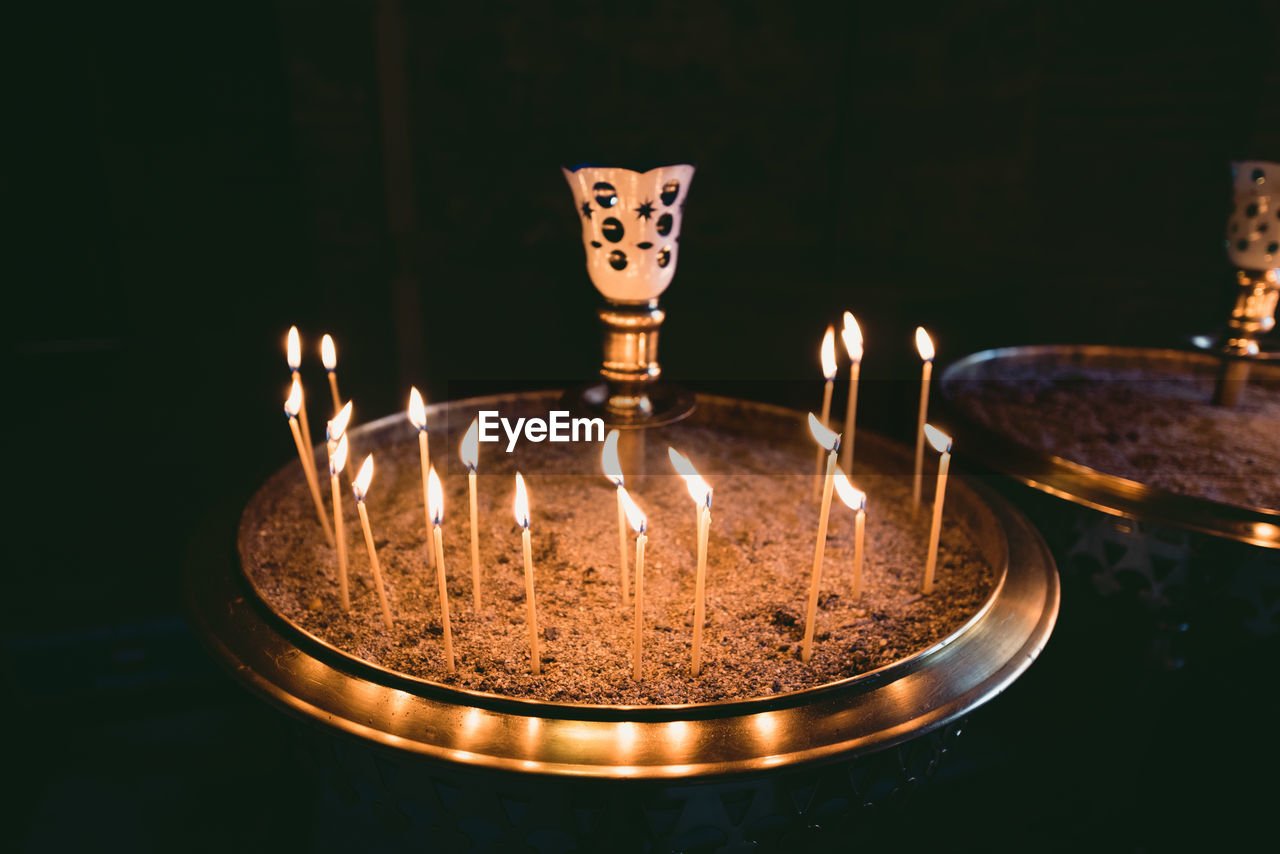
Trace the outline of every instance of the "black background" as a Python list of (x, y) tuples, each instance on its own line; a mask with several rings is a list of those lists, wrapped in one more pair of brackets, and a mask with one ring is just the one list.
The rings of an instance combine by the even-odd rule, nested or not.
[[(584, 273), (577, 219), (559, 165), (586, 162), (696, 164), (661, 351), (667, 375), (688, 385), (811, 408), (820, 332), (850, 308), (868, 335), (864, 377), (898, 381), (919, 370), (910, 337), (917, 323), (932, 329), (943, 362), (991, 345), (1055, 342), (1166, 344), (1219, 325), (1229, 307), (1232, 274), (1222, 251), (1230, 159), (1280, 159), (1280, 15), (1274, 3), (1164, 4), (971, 2), (937, 9), (904, 4), (643, 3), (638, 6), (282, 1), (136, 7), (96, 3), (24, 11), (5, 26), (8, 86), (4, 182), (7, 375), (12, 378), (5, 664), (12, 705), (18, 840), (34, 851), (91, 847), (222, 849), (245, 838), (283, 847), (319, 845), (305, 827), (317, 795), (280, 743), (289, 724), (218, 672), (189, 634), (179, 600), (184, 552), (225, 546), (196, 527), (214, 511), (236, 506), (294, 451), (279, 408), (286, 388), (283, 331), (302, 327), (312, 399), (327, 400), (316, 349), (322, 331), (337, 337), (342, 385), (367, 419), (399, 409), (412, 382), (434, 400), (503, 388), (547, 387), (588, 378), (598, 365), (597, 296)], [(1157, 847), (1205, 830), (1239, 837), (1254, 828), (1241, 741), (1271, 732), (1264, 687), (1216, 677), (1113, 675), (1090, 691), (1091, 665), (1058, 662), (1051, 644), (1043, 662), (993, 706), (967, 767), (902, 841), (964, 847)], [(880, 405), (863, 407), (863, 424), (907, 436), (912, 405), (887, 381)], [(1123, 703), (1107, 692), (1129, 682)]]

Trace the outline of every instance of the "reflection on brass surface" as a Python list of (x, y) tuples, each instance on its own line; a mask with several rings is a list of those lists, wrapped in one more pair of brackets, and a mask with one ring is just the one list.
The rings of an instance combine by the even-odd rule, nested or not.
[(1241, 269), (1237, 271), (1238, 290), (1236, 300), (1228, 326), (1228, 333), (1222, 348), (1223, 361), (1215, 388), (1214, 403), (1234, 407), (1251, 371), (1249, 360), (1259, 355), (1258, 337), (1274, 329), (1277, 300), (1280, 296), (1280, 270), (1253, 271)]
[[(254, 691), (300, 717), (373, 742), (444, 761), (515, 772), (598, 778), (672, 779), (728, 774), (877, 751), (907, 741), (955, 720), (1003, 690), (1026, 669), (1045, 644), (1056, 620), (1059, 590), (1055, 566), (1041, 537), (1008, 503), (970, 479), (959, 476), (947, 504), (955, 523), (966, 525), (984, 554), (1005, 573), (988, 603), (967, 625), (928, 650), (870, 673), (807, 690), (744, 701), (677, 706), (593, 706), (511, 699), (451, 688), (389, 672), (340, 653), (278, 616), (254, 593), (231, 553), (194, 547), (186, 562), (187, 593), (194, 622), (217, 658)], [(701, 396), (695, 417), (748, 429), (759, 423), (803, 429), (802, 413), (742, 401)], [(907, 471), (908, 450), (868, 432), (859, 432), (860, 456)], [(401, 415), (363, 426), (366, 435), (409, 428)], [(513, 395), (452, 403), (471, 408), (514, 400)], [(556, 399), (555, 392), (520, 395), (521, 400)], [(224, 519), (207, 536), (227, 536)]]
[[(1104, 472), (1026, 446), (985, 427), (962, 413), (953, 398), (954, 384), (962, 380), (980, 364), (994, 360), (1084, 360), (1119, 368), (1136, 368), (1156, 364), (1168, 369), (1205, 372), (1216, 368), (1217, 357), (1202, 352), (1094, 345), (1037, 345), (994, 349), (971, 354), (950, 365), (943, 373), (940, 386), (944, 403), (946, 422), (954, 427), (957, 448), (982, 464), (1041, 491), (1108, 514), (1179, 527), (1268, 548), (1280, 548), (1280, 511), (1264, 508), (1249, 508), (1175, 493)], [(1280, 366), (1260, 361), (1252, 367), (1270, 380), (1280, 377)]]

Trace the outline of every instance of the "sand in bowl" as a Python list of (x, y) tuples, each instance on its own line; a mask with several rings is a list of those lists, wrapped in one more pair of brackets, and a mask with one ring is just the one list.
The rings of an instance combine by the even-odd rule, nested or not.
[[(600, 443), (523, 445), (513, 454), (504, 453), (505, 443), (481, 445), (479, 492), (481, 607), (473, 608), (466, 476), (455, 451), (474, 409), (432, 421), (432, 455), (445, 489), (444, 545), (457, 673), (446, 674), (436, 573), (428, 565), (417, 441), (410, 427), (382, 432), (383, 444), (352, 436), (356, 464), (372, 450), (377, 470), (366, 502), (395, 622), (391, 632), (384, 628), (353, 498), (345, 487), (352, 609), (340, 610), (335, 551), (324, 542), (299, 465), (288, 466), (268, 481), (246, 508), (239, 531), (242, 566), (259, 595), (281, 616), (347, 654), (398, 672), (445, 685), (519, 698), (590, 704), (682, 704), (747, 699), (809, 688), (876, 669), (934, 645), (964, 625), (990, 598), (998, 576), (962, 525), (944, 520), (935, 592), (919, 594), (928, 536), (931, 477), (920, 514), (912, 515), (910, 478), (855, 463), (855, 482), (868, 493), (863, 593), (851, 597), (854, 514), (833, 498), (812, 660), (804, 664), (799, 657), (819, 508), (813, 493), (815, 446), (798, 416), (793, 435), (778, 440), (688, 421), (647, 432), (646, 475), (628, 478), (628, 487), (649, 518), (645, 573), (644, 680), (633, 681), (631, 667), (634, 606), (622, 604), (615, 489), (600, 472)], [(696, 554), (696, 508), (666, 459), (668, 444), (688, 455), (713, 488), (701, 675), (690, 676)], [(512, 514), (513, 474), (519, 468), (528, 482), (542, 675), (531, 675), (520, 531)], [(634, 574), (634, 536), (628, 531), (628, 570)]]

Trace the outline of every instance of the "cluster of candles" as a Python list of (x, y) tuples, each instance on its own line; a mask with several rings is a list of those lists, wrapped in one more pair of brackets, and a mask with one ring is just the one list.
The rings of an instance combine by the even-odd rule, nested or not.
[[(818, 476), (813, 481), (822, 498), (810, 581), (801, 656), (806, 663), (811, 659), (817, 604), (833, 493), (856, 514), (851, 596), (861, 595), (867, 496), (850, 481), (860, 368), (864, 343), (854, 315), (845, 311), (842, 337), (851, 365), (844, 434), (834, 432), (828, 424), (837, 369), (833, 327), (828, 327), (819, 351), (825, 380), (821, 419), (809, 412), (808, 427), (818, 447)], [(287, 339), (287, 359), (293, 380), (284, 407), (322, 530), (330, 546), (335, 548), (340, 601), (343, 611), (350, 611), (347, 550), (341, 506), (340, 473), (350, 473), (348, 431), (353, 403), (342, 403), (336, 375), (336, 347), (328, 333), (322, 337), (322, 362), (327, 372), (335, 414), (325, 429), (333, 519), (323, 506), (311, 443), (300, 373), (301, 347), (297, 327), (290, 328)], [(628, 492), (618, 453), (619, 433), (615, 428), (605, 438), (601, 459), (603, 473), (616, 489), (619, 535), (620, 592), (624, 608), (634, 598), (633, 679), (643, 679), (643, 643), (644, 563), (648, 532), (647, 516)], [(430, 461), (425, 401), (416, 388), (410, 388), (407, 415), (418, 432), (428, 564), (434, 566), (439, 591), (445, 666), (449, 674), (456, 673), (443, 550), (444, 503), (441, 481)], [(919, 508), (924, 440), (941, 454), (927, 557), (921, 589), (924, 594), (932, 593), (952, 439), (925, 420), (934, 347), (924, 328), (917, 328), (916, 343), (924, 364), (915, 463), (913, 506)], [(695, 504), (697, 555), (690, 673), (700, 675), (708, 545), (713, 491), (687, 457), (669, 446), (668, 457)], [(523, 475), (516, 471), (513, 514), (521, 530), (531, 673), (541, 674), (528, 491)], [(375, 472), (373, 454), (368, 455), (351, 481), (384, 625), (390, 631), (393, 621), (365, 501)], [(477, 474), (479, 451), (478, 420), (473, 420), (462, 440), (458, 453), (468, 473), (473, 604), (478, 613), (482, 605), (478, 536)], [(634, 591), (629, 590), (627, 527), (634, 531)]]

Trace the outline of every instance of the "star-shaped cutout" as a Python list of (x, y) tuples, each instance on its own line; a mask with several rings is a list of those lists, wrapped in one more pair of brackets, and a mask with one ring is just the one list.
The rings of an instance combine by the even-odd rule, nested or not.
[(650, 200), (644, 202), (634, 210), (637, 214), (637, 218), (641, 218), (647, 220), (650, 218), (653, 212), (653, 202)]
[(581, 206), (581, 209), (585, 217), (589, 219), (591, 218), (592, 211), (590, 203), (584, 201)]

